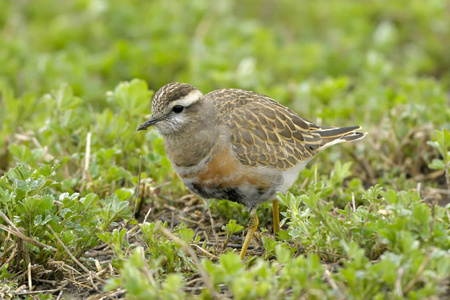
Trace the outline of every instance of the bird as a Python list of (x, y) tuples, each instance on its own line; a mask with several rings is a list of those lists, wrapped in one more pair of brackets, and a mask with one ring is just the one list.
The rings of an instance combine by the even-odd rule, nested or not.
[(140, 125), (137, 130), (146, 130), (153, 125), (162, 136), (165, 152), (172, 166), (186, 187), (195, 194), (206, 199), (223, 199), (243, 204), (250, 212), (250, 219), (247, 226), (248, 230), (240, 252), (240, 258), (244, 260), (248, 247), (259, 224), (256, 210), (261, 203), (272, 201), (273, 211), (273, 230), (275, 234), (280, 230), (280, 225), (277, 192), (284, 193), (295, 183), (300, 171), (305, 168), (306, 164), (325, 148), (338, 143), (359, 140), (365, 137), (366, 133), (360, 132), (361, 126), (338, 127), (316, 125), (268, 96), (256, 92), (239, 89), (221, 89), (205, 94), (195, 87), (186, 83), (173, 82), (165, 85), (156, 92), (152, 100), (150, 118)]

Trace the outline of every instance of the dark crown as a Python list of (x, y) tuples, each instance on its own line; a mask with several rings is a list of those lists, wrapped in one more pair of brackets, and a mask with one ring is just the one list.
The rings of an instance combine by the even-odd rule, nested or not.
[(165, 107), (171, 102), (183, 98), (196, 89), (194, 86), (184, 83), (173, 82), (166, 85), (160, 88), (155, 94), (153, 98), (152, 105), (152, 111), (161, 111)]

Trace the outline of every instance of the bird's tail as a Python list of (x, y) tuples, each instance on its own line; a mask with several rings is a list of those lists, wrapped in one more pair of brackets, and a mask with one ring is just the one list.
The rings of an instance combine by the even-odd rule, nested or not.
[(356, 131), (361, 129), (361, 126), (340, 127), (322, 126), (318, 126), (319, 128), (311, 132), (320, 134), (322, 141), (319, 148), (321, 150), (327, 148), (332, 145), (343, 142), (356, 141), (361, 139), (365, 137), (367, 133)]

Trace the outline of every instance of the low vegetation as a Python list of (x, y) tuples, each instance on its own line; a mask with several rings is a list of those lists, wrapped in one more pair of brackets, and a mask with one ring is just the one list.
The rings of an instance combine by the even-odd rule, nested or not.
[[(107, 299), (114, 298), (145, 299), (277, 299), (436, 299), (449, 297), (450, 251), (450, 99), (450, 58), (446, 41), (450, 40), (449, 4), (445, 1), (381, 2), (330, 1), (236, 1), (177, 3), (166, 1), (63, 1), (56, 6), (51, 0), (0, 1), (0, 119), (0, 299)], [(316, 123), (331, 125), (362, 125), (368, 136), (363, 140), (327, 149), (311, 162), (288, 193), (280, 196), (282, 231), (273, 236), (271, 206), (265, 203), (258, 211), (260, 228), (244, 262), (238, 256), (249, 215), (243, 206), (225, 201), (204, 200), (190, 194), (177, 177), (165, 155), (161, 138), (153, 129), (145, 133), (135, 131), (150, 113), (151, 96), (160, 86), (173, 81), (189, 82), (205, 92), (226, 87), (249, 89), (269, 95)]]

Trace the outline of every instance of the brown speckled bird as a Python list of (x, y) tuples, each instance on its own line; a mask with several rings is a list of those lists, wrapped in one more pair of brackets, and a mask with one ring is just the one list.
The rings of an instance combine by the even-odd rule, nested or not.
[(364, 137), (366, 133), (357, 132), (361, 126), (341, 127), (319, 126), (299, 116), (291, 110), (267, 96), (250, 91), (235, 89), (223, 89), (214, 91), (204, 95), (196, 88), (188, 84), (175, 82), (163, 86), (154, 96), (152, 103), (152, 116), (137, 129), (144, 130), (154, 125), (163, 137), (165, 151), (174, 168), (188, 189), (204, 198), (224, 199), (244, 204), (250, 211), (251, 216), (247, 235), (240, 254), (242, 260), (259, 223), (256, 212), (257, 205), (267, 201), (273, 201), (273, 219), (274, 233), (279, 230), (279, 213), (276, 192), (285, 193), (295, 181), (299, 173), (311, 159), (324, 149), (336, 143), (359, 140)]

